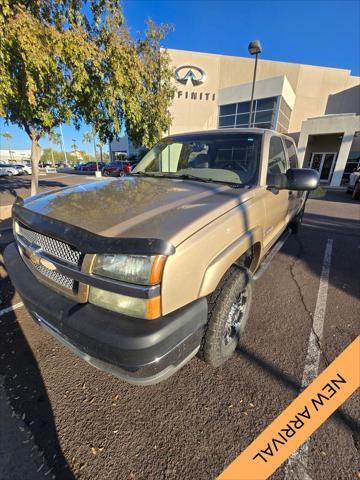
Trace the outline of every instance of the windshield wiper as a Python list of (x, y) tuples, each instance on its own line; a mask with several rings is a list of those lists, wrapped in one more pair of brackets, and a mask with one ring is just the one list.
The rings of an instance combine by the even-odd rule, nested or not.
[(150, 172), (135, 172), (130, 175), (140, 175), (157, 178), (169, 178), (173, 179), (192, 180), (209, 183), (218, 183), (227, 185), (234, 188), (243, 188), (248, 186), (248, 185), (235, 182), (228, 181), (222, 180), (217, 180), (210, 178), (205, 178), (190, 174), (171, 174), (171, 172), (158, 172), (154, 173)]
[(174, 178), (187, 179), (199, 181), (204, 182), (212, 182), (212, 179), (201, 177), (195, 175), (189, 174), (181, 174), (179, 175), (176, 174), (172, 175), (168, 175), (169, 178)]
[(139, 172), (132, 172), (131, 175), (140, 175), (152, 177), (157, 177), (161, 176), (156, 173), (146, 172), (141, 171)]
[(142, 175), (151, 177), (162, 178), (166, 178), (177, 179), (175, 178), (184, 179), (188, 179), (195, 180), (203, 182), (211, 182), (212, 180), (213, 179), (208, 179), (189, 174), (183, 174), (179, 175), (175, 174), (171, 174), (171, 172), (158, 172), (154, 173), (150, 172), (135, 172), (131, 174), (134, 175)]

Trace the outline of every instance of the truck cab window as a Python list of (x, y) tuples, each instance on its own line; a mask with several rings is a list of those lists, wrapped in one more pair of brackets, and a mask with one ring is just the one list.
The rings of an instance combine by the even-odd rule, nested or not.
[(285, 143), (287, 150), (289, 159), (290, 167), (291, 168), (298, 168), (298, 161), (295, 144), (289, 140), (285, 138)]
[(272, 136), (270, 140), (269, 152), (269, 156), (267, 176), (267, 183), (269, 183), (270, 175), (277, 175), (282, 173), (286, 173), (287, 167), (287, 163), (285, 153), (282, 142), (281, 138), (276, 136)]

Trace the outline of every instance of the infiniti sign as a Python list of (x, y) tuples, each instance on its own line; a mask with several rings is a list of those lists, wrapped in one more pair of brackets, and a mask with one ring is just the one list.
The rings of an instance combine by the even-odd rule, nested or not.
[(206, 79), (206, 75), (204, 71), (200, 68), (192, 65), (182, 65), (175, 70), (175, 79), (179, 82), (186, 85), (190, 81), (195, 87), (204, 83)]

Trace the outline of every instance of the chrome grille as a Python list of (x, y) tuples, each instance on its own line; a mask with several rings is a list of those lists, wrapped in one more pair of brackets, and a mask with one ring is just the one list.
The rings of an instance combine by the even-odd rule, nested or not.
[(76, 248), (66, 243), (47, 236), (27, 228), (20, 224), (18, 224), (18, 235), (24, 239), (35, 248), (41, 248), (43, 252), (65, 262), (70, 263), (79, 267), (81, 263), (83, 256)]
[[(84, 255), (74, 247), (66, 243), (30, 229), (21, 224), (16, 221), (15, 232), (16, 237), (20, 244), (21, 248), (27, 251), (33, 252), (35, 256), (40, 254), (45, 257), (57, 259), (75, 269), (76, 270), (80, 269)], [(75, 294), (78, 292), (78, 282), (56, 270), (50, 269), (38, 262), (33, 260), (32, 255), (26, 256), (30, 266), (36, 270), (39, 274)]]
[(40, 274), (61, 286), (74, 292), (75, 291), (77, 286), (77, 282), (74, 282), (74, 280), (58, 272), (50, 270), (42, 265), (36, 264), (32, 262), (31, 263), (31, 264)]

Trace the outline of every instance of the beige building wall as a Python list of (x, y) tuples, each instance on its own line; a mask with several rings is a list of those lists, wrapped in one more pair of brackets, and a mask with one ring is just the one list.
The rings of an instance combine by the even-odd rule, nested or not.
[[(192, 65), (200, 67), (206, 72), (207, 78), (203, 85), (194, 87), (190, 82), (185, 86), (175, 82), (177, 89), (184, 92), (210, 92), (215, 94), (215, 100), (207, 101), (191, 100), (183, 95), (179, 98), (175, 96), (171, 110), (174, 119), (171, 133), (212, 128), (217, 128), (218, 116), (218, 91), (221, 89), (251, 82), (253, 74), (254, 58), (235, 57), (220, 55), (169, 49), (173, 67), (178, 67), (182, 65)], [(324, 115), (328, 105), (329, 97), (344, 91), (360, 85), (360, 78), (351, 76), (350, 70), (271, 61), (260, 59), (258, 64), (257, 81), (279, 76), (285, 75), (295, 93), (296, 97), (289, 128), (289, 132), (300, 132), (302, 122), (309, 118)], [(351, 99), (346, 98), (347, 105), (351, 105)], [(339, 97), (339, 104), (345, 100)], [(354, 113), (356, 113), (356, 103), (354, 102)]]

